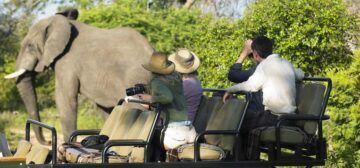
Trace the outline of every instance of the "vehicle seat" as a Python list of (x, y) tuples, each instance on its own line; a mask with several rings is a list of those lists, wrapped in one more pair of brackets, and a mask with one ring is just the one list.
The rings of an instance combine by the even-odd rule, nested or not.
[[(279, 159), (281, 154), (281, 147), (291, 149), (295, 151), (295, 156), (299, 156), (306, 151), (303, 150), (307, 146), (311, 146), (310, 144), (315, 142), (320, 139), (322, 141), (322, 128), (318, 134), (319, 127), (322, 127), (321, 122), (321, 120), (325, 120), (324, 115), (325, 109), (330, 92), (331, 86), (331, 82), (327, 87), (321, 83), (315, 82), (305, 82), (297, 87), (297, 96), (296, 100), (297, 106), (297, 113), (282, 116), (278, 119), (289, 120), (295, 125), (291, 126), (280, 126), (278, 130), (279, 130), (278, 139), (276, 133), (276, 126), (256, 128), (257, 129), (252, 130), (250, 134), (255, 135), (257, 134), (260, 135), (260, 141), (263, 146), (263, 149), (268, 152), (269, 160)], [(276, 147), (278, 144), (280, 148), (277, 152)]]
[(20, 140), (18, 144), (17, 149), (14, 155), (11, 154), (6, 156), (7, 157), (2, 157), (5, 159), (9, 162), (12, 161), (17, 162), (22, 161), (26, 163), (27, 164), (44, 164), (48, 155), (50, 150), (47, 148), (41, 145), (34, 145), (28, 141), (24, 140)]
[[(235, 142), (236, 144), (235, 138), (239, 133), (240, 127), (246, 110), (246, 102), (242, 99), (233, 98), (229, 100), (223, 105), (221, 97), (214, 97), (214, 99), (218, 104), (213, 103), (212, 101), (208, 101), (207, 105), (208, 105), (210, 111), (212, 110), (208, 122), (207, 120), (206, 131), (204, 132), (200, 132), (198, 136), (204, 135), (205, 143), (200, 143), (200, 160), (223, 160), (228, 155), (233, 153), (233, 149)], [(178, 158), (181, 160), (194, 160), (194, 144), (188, 144), (178, 147)], [(211, 135), (210, 131), (217, 131), (218, 133), (220, 134)], [(220, 132), (224, 132), (229, 131), (233, 132), (230, 135), (225, 133), (221, 133)], [(220, 99), (220, 101), (217, 100)]]
[[(112, 140), (141, 140), (149, 142), (149, 138), (151, 138), (152, 127), (155, 122), (156, 112), (152, 111), (145, 111), (138, 109), (128, 109), (125, 104), (121, 106), (116, 106), (106, 121), (99, 135), (106, 135), (109, 137), (109, 141)], [(65, 155), (66, 162), (75, 163), (101, 163), (102, 159), (100, 150), (94, 149), (85, 148), (78, 144), (76, 146), (67, 144), (60, 146), (58, 151), (62, 150)], [(148, 153), (141, 147), (136, 147), (136, 149), (132, 146), (117, 146), (115, 147), (111, 147), (109, 159), (109, 163), (114, 163), (129, 162), (130, 159), (133, 162), (144, 162), (144, 154)]]

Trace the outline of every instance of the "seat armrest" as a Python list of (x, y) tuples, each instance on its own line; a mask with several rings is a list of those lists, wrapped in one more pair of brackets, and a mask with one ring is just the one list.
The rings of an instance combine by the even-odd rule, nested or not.
[(329, 120), (330, 118), (330, 116), (329, 115), (325, 115), (320, 119), (323, 120)]
[(284, 114), (280, 116), (279, 115), (278, 120), (319, 120), (319, 117), (314, 115), (304, 114)]
[(99, 134), (101, 130), (99, 129), (93, 129), (91, 130), (76, 130), (73, 132), (72, 133), (69, 138), (68, 143), (72, 143), (75, 138), (80, 135), (97, 135)]
[(205, 135), (220, 135), (218, 134), (226, 135), (239, 134), (239, 132), (235, 130), (206, 130), (206, 131), (199, 133), (196, 137), (195, 141), (199, 141), (197, 140), (199, 139)]
[(111, 147), (116, 146), (129, 146), (144, 147), (148, 145), (148, 142), (145, 141), (140, 139), (128, 139), (124, 140), (111, 140), (107, 141), (104, 145), (104, 150), (102, 152), (102, 163), (108, 163), (108, 159), (106, 154)]
[(278, 117), (278, 121), (276, 125), (276, 127), (279, 127), (283, 121), (288, 120), (306, 120), (310, 121), (323, 120), (328, 120), (330, 117), (327, 115), (325, 115), (322, 117), (321, 118), (318, 116), (307, 114), (286, 114), (282, 115)]
[(106, 147), (119, 146), (138, 146), (142, 147), (148, 144), (146, 141), (139, 139), (127, 139), (125, 140), (108, 140), (104, 145), (106, 149)]

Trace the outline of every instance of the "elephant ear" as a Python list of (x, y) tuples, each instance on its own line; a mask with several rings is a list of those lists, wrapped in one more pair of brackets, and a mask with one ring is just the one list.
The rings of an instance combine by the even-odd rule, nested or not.
[(63, 16), (59, 15), (56, 15), (49, 18), (49, 23), (46, 28), (44, 32), (45, 42), (43, 54), (35, 68), (36, 73), (37, 72), (41, 72), (47, 67), (54, 61), (56, 57), (60, 56), (64, 51), (66, 47), (69, 42), (71, 35), (71, 25), (67, 18)]

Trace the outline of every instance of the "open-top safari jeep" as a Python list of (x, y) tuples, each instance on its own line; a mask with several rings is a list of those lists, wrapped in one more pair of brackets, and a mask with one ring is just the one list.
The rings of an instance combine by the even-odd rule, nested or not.
[[(52, 130), (52, 147), (41, 164), (30, 164), (38, 162), (30, 161), (34, 154), (23, 154), (23, 162), (11, 162), (11, 157), (7, 157), (7, 161), (0, 160), (0, 164), (15, 167), (32, 167), (36, 168), (47, 167), (81, 168), (102, 167), (106, 168), (117, 167), (232, 167), (263, 167), (286, 166), (304, 166), (308, 167), (324, 165), (327, 157), (326, 148), (326, 140), (323, 136), (323, 130), (322, 121), (330, 119), (325, 113), (332, 85), (330, 78), (314, 78), (306, 78), (297, 88), (297, 103), (298, 109), (296, 114), (283, 115), (278, 118), (278, 123), (271, 127), (259, 128), (252, 131), (257, 133), (260, 141), (259, 149), (263, 154), (260, 160), (242, 160), (238, 149), (241, 142), (240, 131), (246, 111), (248, 103), (247, 99), (240, 96), (251, 96), (251, 93), (239, 93), (238, 98), (234, 98), (224, 104), (221, 97), (214, 95), (203, 96), (194, 124), (199, 133), (194, 144), (188, 144), (180, 147), (177, 154), (178, 162), (157, 162), (152, 159), (153, 151), (152, 143), (157, 121), (161, 112), (161, 108), (154, 104), (150, 111), (130, 110), (123, 110), (120, 105), (114, 109), (101, 130), (76, 131), (68, 142), (61, 159), (58, 158), (56, 131), (54, 127), (32, 120), (27, 120), (25, 141), (30, 141), (30, 123)], [(105, 143), (103, 150), (85, 149), (73, 142), (74, 137), (85, 134), (92, 135), (106, 134), (110, 139)], [(282, 126), (282, 121), (291, 120), (295, 126)], [(204, 89), (204, 91), (217, 93), (225, 91), (222, 89)], [(30, 152), (40, 153), (40, 148), (28, 148)], [(144, 103), (146, 102), (131, 101), (137, 103)], [(59, 160), (63, 160), (60, 164)]]

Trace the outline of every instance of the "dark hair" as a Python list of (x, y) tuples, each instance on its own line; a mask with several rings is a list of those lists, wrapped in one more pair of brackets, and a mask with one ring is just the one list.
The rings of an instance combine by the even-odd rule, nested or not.
[(261, 58), (265, 58), (270, 55), (272, 54), (273, 46), (273, 45), (272, 41), (268, 38), (264, 36), (261, 36), (254, 38), (252, 43), (251, 46), (252, 50), (253, 50), (257, 52)]

